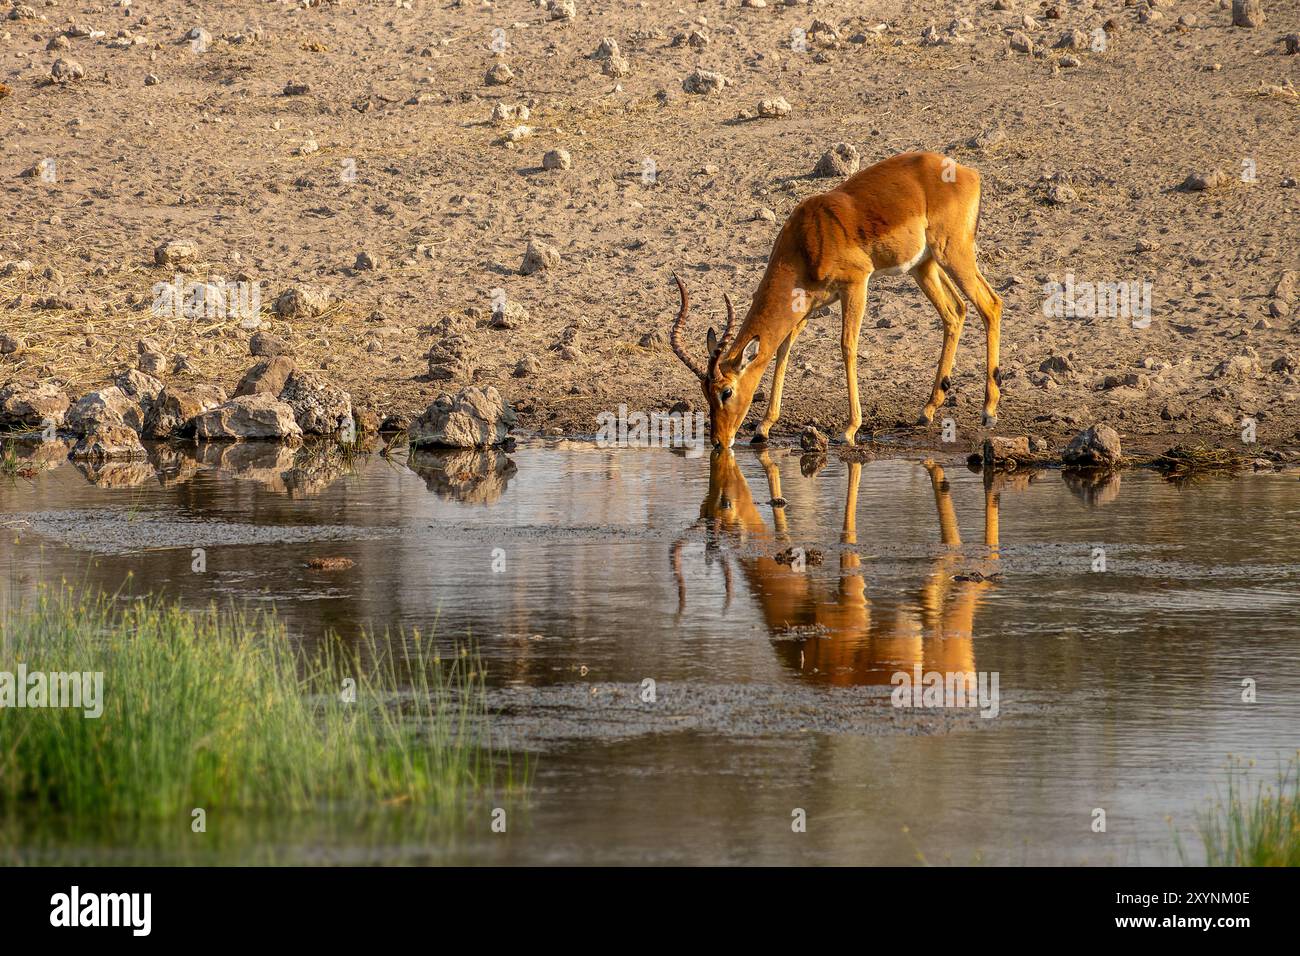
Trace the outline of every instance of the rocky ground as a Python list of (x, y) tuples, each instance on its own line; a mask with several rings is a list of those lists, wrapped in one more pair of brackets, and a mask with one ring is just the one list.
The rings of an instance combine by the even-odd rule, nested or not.
[[(1300, 96), (1300, 7), (1290, 0), (1250, 1), (1239, 14), (1219, 0), (880, 0), (715, 0), (678, 6), (605, 0), (201, 3), (151, 0), (96, 4), (35, 0), (0, 10), (0, 385), (33, 382), (77, 399), (131, 366), (205, 406), (235, 391), (250, 365), (253, 331), (273, 336), (316, 392), (339, 386), (376, 415), (416, 418), (438, 394), (471, 383), (494, 386), (515, 405), (522, 431), (591, 434), (599, 412), (701, 403), (697, 385), (668, 349), (665, 332), (677, 306), (671, 273), (684, 276), (697, 302), (692, 340), (720, 318), (724, 290), (743, 301), (755, 288), (779, 225), (798, 201), (837, 182), (813, 173), (828, 149), (866, 164), (911, 148), (943, 151), (982, 173), (981, 268), (1004, 297), (1002, 434), (1029, 434), (1059, 445), (1086, 424), (1109, 422), (1130, 443), (1156, 448), (1187, 439), (1241, 446), (1242, 418), (1254, 419), (1262, 447), (1299, 445)], [(939, 320), (909, 278), (874, 280), (860, 357), (866, 432), (937, 442), (940, 429), (906, 431), (927, 397), (940, 345)], [(846, 415), (837, 314), (813, 324), (794, 354), (783, 423), (789, 435), (811, 420), (830, 429)], [(1046, 284), (1150, 282), (1151, 324), (1140, 329), (1122, 315), (1045, 316)], [(966, 442), (979, 439), (984, 333), (973, 313), (958, 358), (949, 416)], [(176, 282), (209, 309), (196, 317), (157, 285)], [(257, 291), (256, 315), (222, 282)]]

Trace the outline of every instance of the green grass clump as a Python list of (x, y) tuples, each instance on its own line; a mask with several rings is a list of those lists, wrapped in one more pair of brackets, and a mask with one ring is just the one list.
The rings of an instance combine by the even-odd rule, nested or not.
[(1212, 808), (1201, 814), (1198, 820), (1198, 831), (1206, 852), (1206, 861), (1209, 866), (1300, 866), (1300, 759), (1293, 759), (1278, 771), (1276, 784), (1249, 786), (1236, 766), (1229, 771), (1226, 797), (1216, 800)]
[[(477, 799), (505, 782), (486, 736), (483, 674), (476, 657), (464, 650), (445, 661), (418, 633), (396, 640), (364, 639), (358, 649), (333, 641), (312, 654), (293, 650), (273, 613), (210, 609), (194, 612), (155, 598), (126, 604), (106, 596), (89, 598), (64, 590), (45, 589), (35, 600), (0, 614), (0, 671), (15, 672), (20, 661), (31, 671), (103, 671), (103, 716), (88, 720), (80, 709), (0, 709), (0, 813), (16, 812), (37, 819), (132, 822), (190, 820), (191, 810), (284, 813), (386, 810), (403, 806), (447, 819), (464, 816)], [(346, 678), (355, 682), (355, 702), (345, 701)]]

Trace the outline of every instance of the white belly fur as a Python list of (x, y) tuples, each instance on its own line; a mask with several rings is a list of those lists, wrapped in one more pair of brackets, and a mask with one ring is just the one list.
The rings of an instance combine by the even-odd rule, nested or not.
[(875, 270), (871, 274), (876, 275), (892, 276), (899, 275), (909, 272), (924, 260), (929, 254), (928, 245), (923, 245), (922, 249), (918, 252), (916, 256), (910, 260), (893, 267)]

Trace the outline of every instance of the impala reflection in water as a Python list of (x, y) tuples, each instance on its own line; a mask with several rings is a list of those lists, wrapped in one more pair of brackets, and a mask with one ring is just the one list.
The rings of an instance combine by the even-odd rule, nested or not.
[[(897, 674), (975, 674), (974, 621), (983, 596), (998, 581), (998, 499), (1009, 475), (989, 473), (983, 487), (985, 553), (977, 565), (963, 564), (962, 542), (948, 481), (941, 466), (929, 460), (922, 463), (932, 486), (939, 533), (944, 550), (934, 557), (914, 590), (915, 604), (894, 600), (878, 605), (873, 603), (863, 573), (857, 533), (858, 494), (863, 464), (846, 464), (837, 581), (825, 581), (808, 568), (810, 552), (800, 548), (789, 530), (779, 468), (767, 451), (760, 452), (772, 517), (770, 529), (730, 448), (716, 451), (711, 458), (709, 489), (699, 511), (712, 550), (736, 546), (736, 555), (721, 554), (728, 603), (736, 586), (733, 563), (776, 640), (776, 650), (786, 664), (818, 682), (836, 685), (896, 683)], [(688, 588), (682, 562), (683, 538), (673, 548), (673, 568), (678, 581), (679, 603), (685, 604)], [(1014, 484), (1027, 485), (1028, 474), (1009, 476)]]

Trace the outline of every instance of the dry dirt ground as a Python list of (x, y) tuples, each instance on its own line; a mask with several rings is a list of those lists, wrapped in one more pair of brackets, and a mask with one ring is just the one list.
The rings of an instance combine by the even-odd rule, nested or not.
[[(702, 396), (662, 336), (677, 308), (673, 271), (687, 279), (697, 306), (689, 335), (701, 350), (706, 323), (720, 321), (724, 290), (747, 304), (780, 224), (798, 201), (837, 182), (811, 173), (833, 143), (856, 145), (864, 164), (913, 148), (942, 151), (982, 173), (981, 268), (1004, 297), (1004, 395), (998, 431), (1061, 439), (1098, 420), (1148, 448), (1193, 439), (1240, 445), (1241, 418), (1254, 417), (1263, 447), (1298, 445), (1300, 293), (1286, 277), (1300, 266), (1300, 103), (1293, 86), (1300, 68), (1284, 37), (1300, 30), (1300, 3), (1264, 0), (1265, 23), (1239, 28), (1219, 0), (1000, 1), (846, 0), (657, 3), (578, 0), (572, 21), (525, 0), (296, 3), (150, 0), (97, 4), (32, 0), (12, 16), (2, 0), (0, 51), (0, 332), (10, 336), (0, 378), (64, 381), (73, 398), (134, 358), (137, 339), (148, 334), (190, 365), (173, 377), (233, 385), (251, 361), (240, 320), (167, 318), (152, 313), (153, 286), (177, 270), (154, 265), (154, 247), (175, 238), (198, 244), (185, 278), (259, 282), (262, 327), (290, 341), (299, 364), (321, 369), (380, 412), (418, 413), (436, 394), (469, 379), (498, 386), (519, 408), (522, 428), (545, 433), (593, 433), (601, 410), (663, 408)], [(873, 281), (861, 352), (865, 433), (902, 433), (926, 400), (939, 350), (940, 322), (907, 276)], [(846, 414), (837, 311), (812, 324), (795, 351), (780, 436), (812, 420), (833, 428)], [(1043, 283), (1069, 275), (1077, 282), (1150, 282), (1151, 325), (1137, 330), (1125, 316), (1046, 317)], [(973, 309), (961, 344), (949, 410), (963, 439), (977, 439), (985, 343)], [(269, 306), (293, 282), (329, 286), (333, 303), (321, 316), (285, 320)], [(426, 353), (452, 334), (464, 337), (455, 380), (431, 380)], [(554, 245), (561, 261), (531, 276), (519, 272), (530, 239)], [(687, 94), (682, 79), (698, 66), (729, 78), (715, 95)], [(518, 120), (492, 121), (494, 105), (529, 106), (531, 136), (507, 143)], [(494, 293), (527, 309), (517, 329), (490, 327)], [(616, 40), (631, 71), (614, 78), (593, 55), (605, 36)], [(781, 95), (793, 108), (785, 118), (746, 118), (762, 99)], [(76, 60), (85, 76), (50, 84), (56, 59)], [(1220, 172), (1224, 181), (1205, 191), (1180, 188), (1187, 176)], [(542, 169), (542, 155), (559, 147), (571, 153), (572, 169)], [(1084, 31), (1083, 50), (1055, 47), (1069, 29)], [(504, 62), (513, 81), (489, 86), (485, 73)], [(1011, 48), (1015, 30), (1033, 40), (1032, 54)], [(540, 367), (516, 378), (516, 364), (530, 354)], [(377, 269), (356, 269), (360, 252), (375, 258)]]

